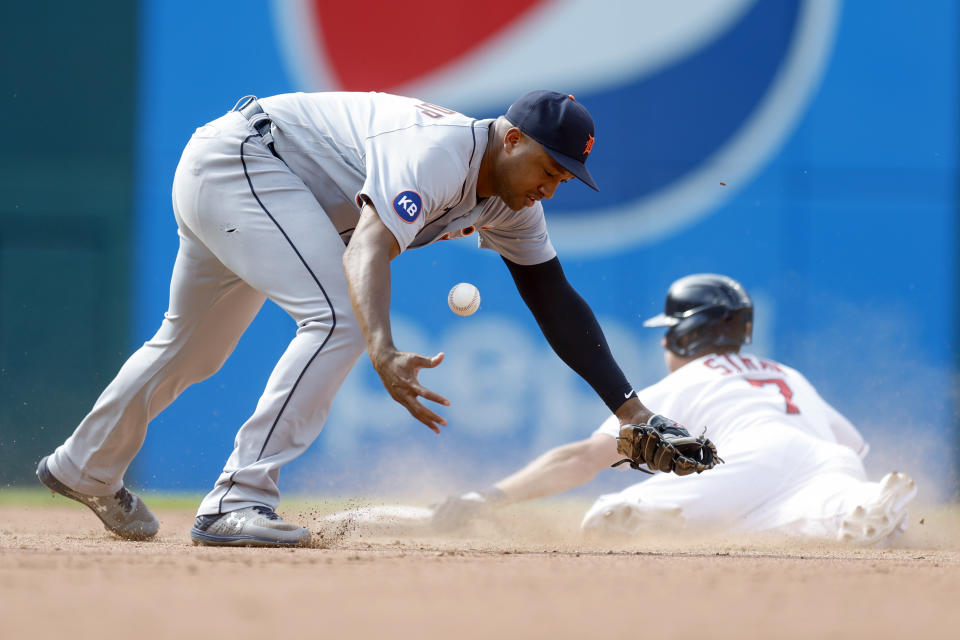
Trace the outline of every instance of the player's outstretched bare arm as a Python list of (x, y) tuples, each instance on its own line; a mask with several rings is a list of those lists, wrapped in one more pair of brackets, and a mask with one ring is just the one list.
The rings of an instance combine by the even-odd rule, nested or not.
[(373, 206), (368, 203), (363, 208), (358, 225), (344, 254), (343, 263), (352, 305), (365, 338), (370, 359), (390, 395), (416, 418), (438, 434), (447, 421), (420, 402), (419, 396), (448, 407), (449, 400), (420, 384), (417, 377), (420, 369), (437, 367), (443, 360), (443, 352), (431, 357), (397, 350), (393, 342), (389, 316), (391, 285), (389, 262), (401, 252), (394, 236), (381, 221)]
[(620, 458), (617, 448), (616, 440), (605, 434), (595, 434), (589, 438), (557, 447), (548, 451), (532, 461), (522, 469), (496, 483), (496, 488), (502, 492), (506, 503), (513, 503), (557, 494), (580, 486), (590, 481), (601, 471), (609, 467)]
[(472, 491), (462, 495), (449, 497), (435, 507), (432, 522), (437, 531), (451, 531), (464, 526), (470, 521), (487, 515), (497, 508), (509, 504), (557, 494), (585, 484), (622, 457), (618, 452), (616, 439), (604, 434), (595, 434), (590, 438), (560, 446), (550, 450), (536, 458), (523, 468), (498, 482), (492, 488), (482, 491)]

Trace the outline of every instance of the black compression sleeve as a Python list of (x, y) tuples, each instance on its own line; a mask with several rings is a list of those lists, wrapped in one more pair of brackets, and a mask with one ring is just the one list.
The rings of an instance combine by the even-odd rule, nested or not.
[(520, 265), (504, 259), (516, 284), (518, 291), (532, 313), (550, 345), (562, 360), (591, 385), (611, 411), (615, 412), (635, 392), (612, 356), (602, 331), (591, 309), (566, 279), (558, 258), (549, 261), (535, 265)]

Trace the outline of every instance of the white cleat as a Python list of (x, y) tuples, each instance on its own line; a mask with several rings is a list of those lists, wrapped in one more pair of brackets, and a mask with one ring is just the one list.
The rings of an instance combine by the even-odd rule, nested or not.
[(842, 519), (837, 539), (842, 542), (864, 546), (885, 547), (906, 530), (909, 504), (917, 495), (917, 489), (914, 481), (907, 474), (894, 471), (888, 474), (880, 481), (879, 492), (874, 499), (856, 507)]

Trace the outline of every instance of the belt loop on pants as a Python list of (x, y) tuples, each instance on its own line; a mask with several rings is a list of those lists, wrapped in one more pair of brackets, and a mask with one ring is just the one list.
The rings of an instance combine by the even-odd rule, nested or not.
[(271, 154), (280, 159), (279, 154), (275, 151), (274, 140), (271, 129), (272, 121), (270, 118), (263, 110), (255, 95), (248, 95), (241, 98), (230, 111), (237, 111), (249, 121), (253, 129), (260, 135)]

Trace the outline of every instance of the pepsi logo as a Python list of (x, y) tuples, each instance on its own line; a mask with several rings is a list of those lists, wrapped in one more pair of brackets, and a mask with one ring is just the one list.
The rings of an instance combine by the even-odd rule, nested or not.
[[(471, 5), (425, 0), (417, 15), (398, 9), (367, 19), (365, 5), (314, 0), (274, 0), (275, 21), (294, 82), (303, 90), (379, 90), (413, 96), (478, 118), (501, 115), (515, 98), (533, 88), (547, 88), (571, 94), (593, 114), (603, 144), (594, 151), (588, 143), (589, 167), (601, 188), (599, 194), (574, 183), (564, 186), (548, 206), (550, 235), (564, 255), (598, 255), (654, 243), (695, 223), (719, 209), (765, 167), (793, 131), (818, 83), (832, 47), (838, 15), (838, 0), (686, 0), (682, 4), (650, 0), (545, 0), (535, 1), (489, 0), (479, 14)], [(423, 19), (472, 24), (469, 30), (438, 29), (439, 39), (422, 42), (401, 55), (392, 49), (390, 33), (423, 27)], [(557, 51), (557, 43), (575, 43), (577, 54), (556, 65), (542, 65), (543, 51)], [(367, 39), (344, 38), (359, 21), (364, 22)], [(365, 64), (373, 54), (385, 64)]]
[(407, 223), (414, 223), (418, 218), (422, 209), (422, 201), (420, 195), (413, 191), (403, 191), (396, 196), (393, 201), (393, 207), (395, 211), (402, 220)]

